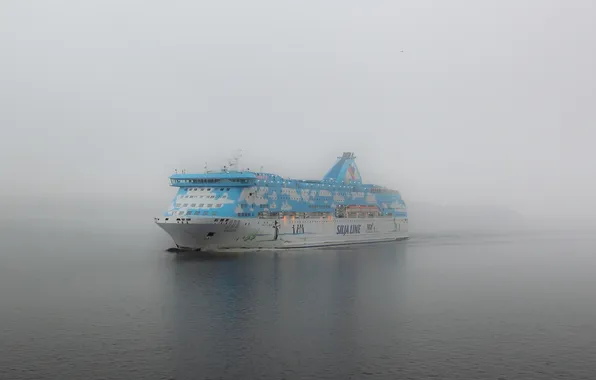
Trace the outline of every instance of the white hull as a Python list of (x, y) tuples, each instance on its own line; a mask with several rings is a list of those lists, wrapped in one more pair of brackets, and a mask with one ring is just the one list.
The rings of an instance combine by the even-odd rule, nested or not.
[(162, 217), (156, 219), (156, 223), (170, 235), (178, 248), (190, 250), (215, 251), (230, 249), (242, 249), (246, 250), (294, 248), (380, 242), (399, 240), (408, 238), (408, 226), (407, 219), (397, 219), (384, 217), (376, 218), (362, 218), (350, 219), (346, 218), (277, 220), (253, 218), (232, 219), (186, 218), (166, 220)]

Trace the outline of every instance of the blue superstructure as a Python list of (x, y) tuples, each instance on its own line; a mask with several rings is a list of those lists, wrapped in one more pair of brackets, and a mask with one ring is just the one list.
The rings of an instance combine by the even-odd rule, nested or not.
[(364, 184), (356, 164), (354, 153), (347, 152), (342, 155), (321, 180), (305, 180), (284, 178), (278, 174), (226, 169), (217, 172), (173, 174), (170, 178), (171, 185), (180, 188), (164, 217), (185, 220), (197, 218), (224, 218), (250, 218), (273, 219), (287, 216), (299, 218), (323, 217), (328, 218), (407, 218), (406, 205), (398, 191), (372, 184)]

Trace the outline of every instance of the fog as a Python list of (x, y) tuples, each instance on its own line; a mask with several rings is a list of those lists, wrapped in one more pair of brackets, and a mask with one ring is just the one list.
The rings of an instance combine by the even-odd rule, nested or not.
[(496, 210), (531, 220), (591, 221), (596, 213), (596, 156), (594, 145), (596, 138), (596, 3), (590, 0), (562, 1), (545, 0), (503, 1), (241, 1), (3, 1), (0, 7), (0, 191), (3, 204), (21, 204), (20, 212), (27, 213), (33, 199), (76, 199), (92, 206), (97, 199), (142, 202), (154, 210), (165, 208), (174, 192), (166, 180), (175, 168), (201, 172), (206, 161), (214, 169), (223, 164), (234, 149), (243, 149), (242, 166), (288, 176), (320, 178), (343, 151), (354, 151), (364, 181), (398, 188), (413, 211), (430, 204), (439, 207)]

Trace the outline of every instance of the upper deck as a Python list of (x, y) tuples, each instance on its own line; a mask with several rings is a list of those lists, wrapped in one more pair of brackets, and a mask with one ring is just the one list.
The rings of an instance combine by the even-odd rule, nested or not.
[(283, 178), (278, 175), (270, 173), (244, 172), (214, 172), (212, 173), (191, 173), (175, 174), (169, 177), (171, 186), (183, 188), (190, 187), (205, 187), (214, 186), (237, 187), (257, 186), (275, 187), (282, 186), (285, 188), (302, 188), (325, 189), (332, 190), (339, 189), (355, 191), (369, 191), (375, 193), (380, 193), (399, 194), (399, 191), (372, 184), (364, 184), (360, 181), (351, 181), (347, 183), (338, 182), (332, 179), (314, 180), (287, 178)]
[[(333, 215), (339, 217), (348, 216), (355, 212), (359, 214), (389, 216), (406, 216), (405, 204), (399, 191), (376, 185), (363, 183), (352, 153), (344, 153), (322, 179), (317, 180), (286, 178), (276, 174), (246, 170), (231, 170), (225, 167), (219, 171), (200, 173), (177, 173), (170, 176), (170, 185), (180, 188), (166, 215), (245, 217), (276, 217), (280, 215), (301, 215), (306, 217)], [(371, 212), (371, 207), (378, 211)]]

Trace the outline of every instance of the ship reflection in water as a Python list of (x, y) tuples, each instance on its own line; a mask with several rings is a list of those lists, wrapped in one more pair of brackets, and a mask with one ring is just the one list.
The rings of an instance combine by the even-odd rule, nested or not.
[(328, 249), (213, 255), (179, 253), (172, 259), (170, 284), (173, 292), (168, 309), (174, 331), (172, 337), (177, 370), (180, 375), (191, 373), (198, 368), (209, 373), (226, 373), (226, 378), (243, 378), (268, 374), (273, 378), (283, 378), (306, 364), (309, 368), (308, 372), (320, 374), (333, 373), (333, 378), (344, 379), (354, 372), (355, 367), (382, 355), (383, 346), (390, 343), (399, 333), (399, 308), (403, 306), (406, 247), (406, 243), (383, 243), (356, 248)]

